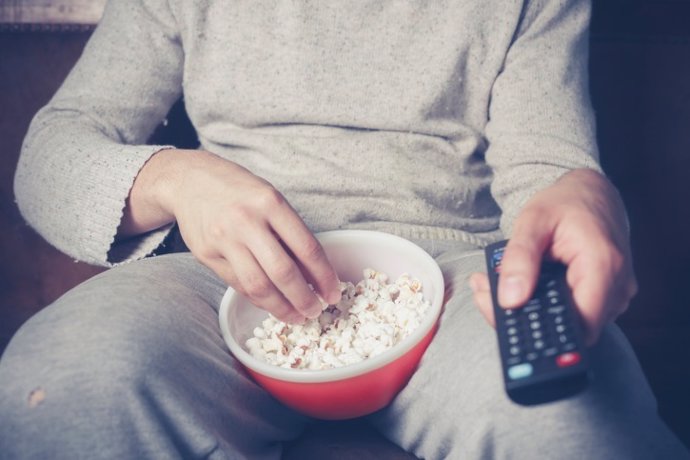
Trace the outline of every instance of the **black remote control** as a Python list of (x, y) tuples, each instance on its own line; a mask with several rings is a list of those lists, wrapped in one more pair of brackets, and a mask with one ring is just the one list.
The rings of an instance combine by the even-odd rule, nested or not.
[(507, 240), (488, 245), (485, 250), (499, 346), (506, 392), (513, 401), (522, 405), (533, 405), (561, 399), (579, 392), (587, 386), (589, 376), (587, 354), (577, 313), (573, 305), (565, 277), (566, 268), (563, 264), (543, 261), (538, 284), (530, 300), (523, 306), (513, 309), (503, 309), (498, 304), (497, 289), (503, 253)]

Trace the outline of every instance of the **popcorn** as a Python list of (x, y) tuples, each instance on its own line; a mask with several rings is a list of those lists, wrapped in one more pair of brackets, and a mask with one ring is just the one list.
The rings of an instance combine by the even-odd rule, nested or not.
[(404, 273), (393, 283), (389, 284), (387, 275), (367, 267), (362, 273), (364, 278), (355, 285), (349, 282), (340, 284), (342, 296), (337, 305), (329, 305), (323, 302), (323, 311), (319, 317), (307, 320), (304, 325), (284, 323), (271, 315), (253, 330), (253, 336), (245, 342), (246, 349), (256, 358), (281, 367), (312, 370), (334, 368), (356, 363), (384, 352), (411, 334), (420, 324), (430, 304), (423, 296), (421, 282)]

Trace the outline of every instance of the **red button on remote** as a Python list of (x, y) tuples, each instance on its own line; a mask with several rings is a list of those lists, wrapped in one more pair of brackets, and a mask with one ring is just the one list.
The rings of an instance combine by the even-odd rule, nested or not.
[(559, 367), (566, 367), (574, 365), (581, 361), (581, 355), (577, 352), (567, 352), (569, 353), (564, 353), (556, 357), (556, 362)]

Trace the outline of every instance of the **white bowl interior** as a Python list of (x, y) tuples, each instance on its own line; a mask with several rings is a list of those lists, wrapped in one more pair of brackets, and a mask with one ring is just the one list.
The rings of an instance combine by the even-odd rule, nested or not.
[(393, 280), (405, 272), (422, 281), (424, 297), (432, 304), (419, 328), (394, 347), (381, 354), (358, 363), (338, 368), (321, 370), (286, 369), (259, 360), (251, 356), (244, 347), (245, 341), (252, 336), (252, 331), (268, 316), (267, 312), (252, 305), (246, 298), (229, 288), (221, 302), (219, 320), (224, 339), (233, 355), (245, 365), (262, 374), (278, 379), (296, 382), (320, 382), (337, 380), (361, 374), (386, 364), (405, 353), (421, 340), (434, 325), (441, 311), (444, 292), (444, 283), (440, 269), (432, 257), (414, 243), (399, 237), (381, 232), (358, 230), (344, 230), (316, 234), (342, 281), (357, 282), (362, 279), (362, 269), (369, 267), (386, 274)]

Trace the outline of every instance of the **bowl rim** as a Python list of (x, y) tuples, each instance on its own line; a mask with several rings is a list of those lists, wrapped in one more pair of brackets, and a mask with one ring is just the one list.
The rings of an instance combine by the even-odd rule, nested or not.
[(440, 268), (435, 260), (423, 249), (411, 241), (393, 234), (370, 230), (334, 230), (314, 234), (321, 243), (344, 238), (357, 238), (376, 239), (404, 247), (413, 252), (429, 266), (424, 268), (431, 271), (430, 276), (436, 295), (419, 326), (408, 336), (393, 347), (375, 356), (360, 362), (340, 367), (320, 370), (296, 369), (288, 369), (261, 361), (254, 357), (239, 344), (230, 333), (228, 317), (231, 302), (234, 296), (242, 296), (229, 286), (221, 301), (219, 312), (220, 329), (224, 340), (234, 357), (251, 370), (266, 377), (287, 382), (304, 383), (314, 383), (329, 382), (356, 377), (384, 366), (392, 362), (409, 351), (434, 328), (440, 317), (444, 299), (444, 279)]

